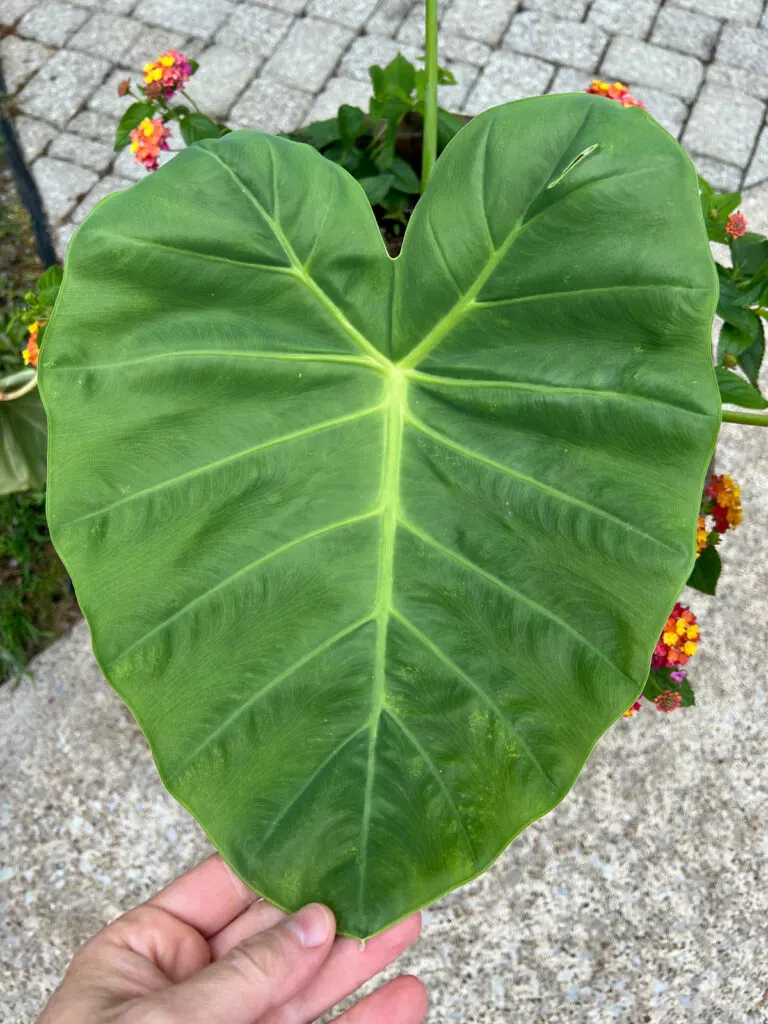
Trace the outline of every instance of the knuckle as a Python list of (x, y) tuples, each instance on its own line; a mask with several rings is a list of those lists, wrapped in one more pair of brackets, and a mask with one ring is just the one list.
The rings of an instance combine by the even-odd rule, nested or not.
[(280, 975), (285, 956), (283, 945), (278, 937), (265, 932), (259, 938), (258, 942), (245, 942), (235, 947), (228, 956), (232, 967), (246, 978), (249, 984), (256, 986), (265, 984)]

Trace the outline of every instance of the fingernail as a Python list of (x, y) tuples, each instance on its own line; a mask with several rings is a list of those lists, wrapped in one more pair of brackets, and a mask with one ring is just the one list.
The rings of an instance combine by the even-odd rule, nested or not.
[(306, 906), (287, 919), (286, 924), (302, 945), (308, 948), (312, 948), (322, 945), (328, 938), (334, 925), (333, 916), (328, 908), (318, 902)]

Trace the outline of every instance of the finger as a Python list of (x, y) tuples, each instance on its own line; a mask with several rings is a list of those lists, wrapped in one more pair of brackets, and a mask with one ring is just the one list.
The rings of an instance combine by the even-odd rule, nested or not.
[(159, 1019), (188, 1024), (251, 1024), (290, 998), (307, 985), (326, 959), (333, 943), (335, 924), (331, 911), (320, 904), (311, 904), (269, 930), (262, 932), (233, 948), (226, 956), (191, 978), (154, 996), (147, 1007), (147, 1019), (153, 1019), (154, 1012)]
[[(130, 911), (107, 927), (93, 942), (93, 952), (87, 944), (80, 955), (94, 956), (101, 960), (107, 973), (116, 973), (117, 964), (122, 962), (127, 969), (130, 964), (138, 988), (131, 996), (162, 987), (169, 983), (177, 983), (192, 976), (207, 966), (211, 961), (210, 947), (198, 931), (175, 916), (158, 907), (147, 904)], [(117, 948), (141, 959), (141, 964), (116, 956)], [(155, 972), (150, 970), (150, 965), (160, 969)]]
[(239, 943), (253, 936), (274, 926), (286, 917), (285, 913), (266, 900), (260, 899), (249, 907), (238, 917), (209, 940), (213, 960), (218, 960)]
[(425, 987), (419, 979), (406, 975), (398, 978), (383, 986), (371, 995), (361, 1000), (335, 1020), (343, 1024), (391, 1024), (395, 1021), (399, 1024), (420, 1024), (426, 1015), (428, 1007), (428, 995)]
[(415, 914), (367, 941), (363, 949), (359, 940), (347, 938), (337, 938), (329, 956), (316, 976), (305, 988), (285, 1004), (266, 1016), (260, 1024), (295, 1024), (316, 1019), (394, 961), (419, 937), (421, 929), (421, 914)]
[(173, 882), (149, 901), (149, 905), (160, 907), (196, 929), (207, 938), (217, 933), (260, 897), (247, 887), (224, 862), (220, 855), (216, 854), (195, 867), (189, 872)]

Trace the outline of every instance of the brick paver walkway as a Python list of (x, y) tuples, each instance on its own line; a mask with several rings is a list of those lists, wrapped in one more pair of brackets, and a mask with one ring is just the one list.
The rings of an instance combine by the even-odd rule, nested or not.
[[(0, 59), (22, 146), (39, 186), (57, 244), (62, 251), (75, 227), (101, 197), (144, 175), (127, 151), (114, 155), (111, 144), (115, 123), (127, 103), (116, 96), (116, 83), (171, 46), (199, 59), (201, 67), (189, 90), (202, 108), (233, 126), (286, 132), (309, 120), (330, 116), (342, 101), (364, 105), (368, 96), (367, 67), (390, 60), (399, 50), (413, 60), (421, 53), (422, 5), (408, 0), (123, 0), (0, 0)], [(446, 0), (441, 9), (441, 60), (455, 72), (460, 86), (443, 90), (442, 103), (472, 114), (495, 104), (532, 94), (583, 89), (592, 76), (624, 80), (660, 121), (687, 146), (701, 173), (722, 190), (754, 185), (768, 178), (768, 129), (764, 126), (768, 93), (768, 17), (766, 0)]]

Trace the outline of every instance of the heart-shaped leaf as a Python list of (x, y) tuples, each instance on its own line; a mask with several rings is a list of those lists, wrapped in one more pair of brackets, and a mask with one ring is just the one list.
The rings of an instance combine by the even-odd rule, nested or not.
[(692, 566), (698, 506), (720, 416), (709, 342), (716, 287), (692, 167), (681, 149), (647, 114), (595, 97), (572, 95), (513, 103), (479, 116), (452, 140), (408, 226), (401, 257), (390, 260), (363, 191), (348, 174), (304, 145), (245, 131), (200, 143), (91, 214), (72, 241), (61, 295), (43, 349), (41, 382), (51, 430), (49, 512), (54, 539), (74, 579), (101, 667), (135, 713), (153, 748), (165, 784), (193, 812), (241, 877), (285, 909), (316, 899), (331, 904), (343, 933), (367, 936), (482, 871), (521, 829), (554, 806), (569, 789), (599, 735), (634, 701), (645, 682), (655, 640)]

